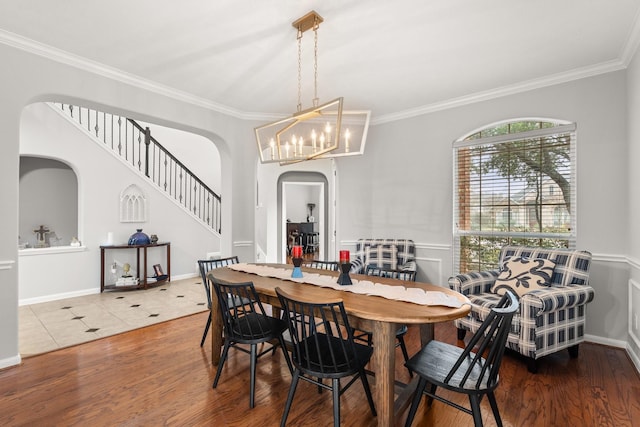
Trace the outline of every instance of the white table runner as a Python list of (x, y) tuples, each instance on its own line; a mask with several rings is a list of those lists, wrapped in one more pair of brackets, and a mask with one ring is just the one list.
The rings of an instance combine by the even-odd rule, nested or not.
[(420, 288), (387, 285), (366, 280), (356, 280), (352, 278), (353, 285), (338, 285), (336, 277), (315, 273), (303, 272), (303, 278), (291, 278), (292, 269), (244, 263), (228, 265), (232, 270), (285, 280), (335, 289), (355, 293), (375, 296), (423, 305), (442, 306), (457, 308), (470, 301), (465, 297), (465, 302), (460, 301), (457, 297), (438, 291), (426, 291)]

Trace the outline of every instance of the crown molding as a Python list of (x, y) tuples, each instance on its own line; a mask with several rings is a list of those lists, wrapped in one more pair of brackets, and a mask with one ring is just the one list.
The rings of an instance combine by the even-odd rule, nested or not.
[(492, 89), (452, 99), (394, 113), (383, 115), (371, 120), (371, 124), (376, 125), (411, 118), (422, 115), (498, 98), (581, 79), (624, 69), (627, 67), (621, 60), (613, 60), (591, 66), (576, 69), (515, 84)]
[(629, 33), (626, 44), (622, 50), (620, 57), (623, 64), (627, 67), (630, 63), (638, 49), (640, 45), (640, 9), (635, 16), (634, 23)]
[(0, 29), (0, 43), (25, 51), (44, 58), (130, 85), (184, 102), (242, 119), (252, 119), (256, 113), (244, 113), (238, 110), (205, 99), (140, 77), (123, 71), (53, 47), (4, 30)]
[[(244, 112), (140, 77), (120, 70), (21, 36), (17, 34), (0, 29), (0, 43), (76, 68), (177, 100), (231, 116), (243, 120), (276, 120), (287, 115), (255, 112)], [(565, 72), (472, 94), (380, 116), (371, 120), (370, 125), (376, 125), (405, 119), (524, 92), (627, 68), (640, 43), (640, 23), (636, 19), (620, 59), (610, 61)]]

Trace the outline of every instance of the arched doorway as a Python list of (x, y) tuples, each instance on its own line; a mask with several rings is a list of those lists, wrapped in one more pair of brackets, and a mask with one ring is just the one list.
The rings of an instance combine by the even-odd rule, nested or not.
[[(327, 177), (321, 173), (317, 172), (292, 171), (281, 174), (278, 179), (277, 187), (278, 249), (278, 259), (285, 262), (287, 253), (287, 222), (302, 223), (306, 222), (308, 226), (319, 233), (319, 250), (317, 255), (318, 259), (326, 260), (328, 256), (329, 234), (329, 193)], [(309, 205), (314, 205), (312, 210)]]

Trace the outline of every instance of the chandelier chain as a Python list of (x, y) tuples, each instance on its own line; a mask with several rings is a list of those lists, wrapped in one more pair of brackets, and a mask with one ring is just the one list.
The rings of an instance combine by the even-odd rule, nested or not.
[(319, 24), (317, 20), (315, 20), (313, 29), (314, 33), (314, 93), (313, 106), (317, 108), (319, 100), (318, 97), (318, 86), (317, 82), (318, 76), (318, 32)]
[(298, 45), (298, 99), (297, 110), (299, 113), (302, 109), (302, 105), (301, 94), (302, 86), (301, 79), (302, 81), (301, 72), (301, 62), (302, 48), (301, 44), (302, 36), (302, 30), (298, 29), (297, 41)]

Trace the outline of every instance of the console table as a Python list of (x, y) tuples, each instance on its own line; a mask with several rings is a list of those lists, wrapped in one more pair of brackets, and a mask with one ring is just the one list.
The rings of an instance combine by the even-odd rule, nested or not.
[[(101, 292), (108, 290), (119, 290), (142, 289), (147, 289), (148, 287), (157, 285), (165, 281), (170, 281), (171, 276), (170, 269), (170, 242), (159, 242), (154, 244), (132, 245), (123, 244), (123, 245), (100, 245), (101, 257)], [(105, 252), (108, 250), (121, 250), (124, 249), (136, 249), (136, 269), (139, 281), (137, 285), (123, 286), (117, 286), (114, 284), (105, 284)], [(147, 261), (147, 250), (150, 248), (157, 248), (160, 247), (166, 247), (166, 279), (148, 284)], [(141, 265), (140, 260), (141, 250), (143, 257), (142, 270), (140, 267)]]

